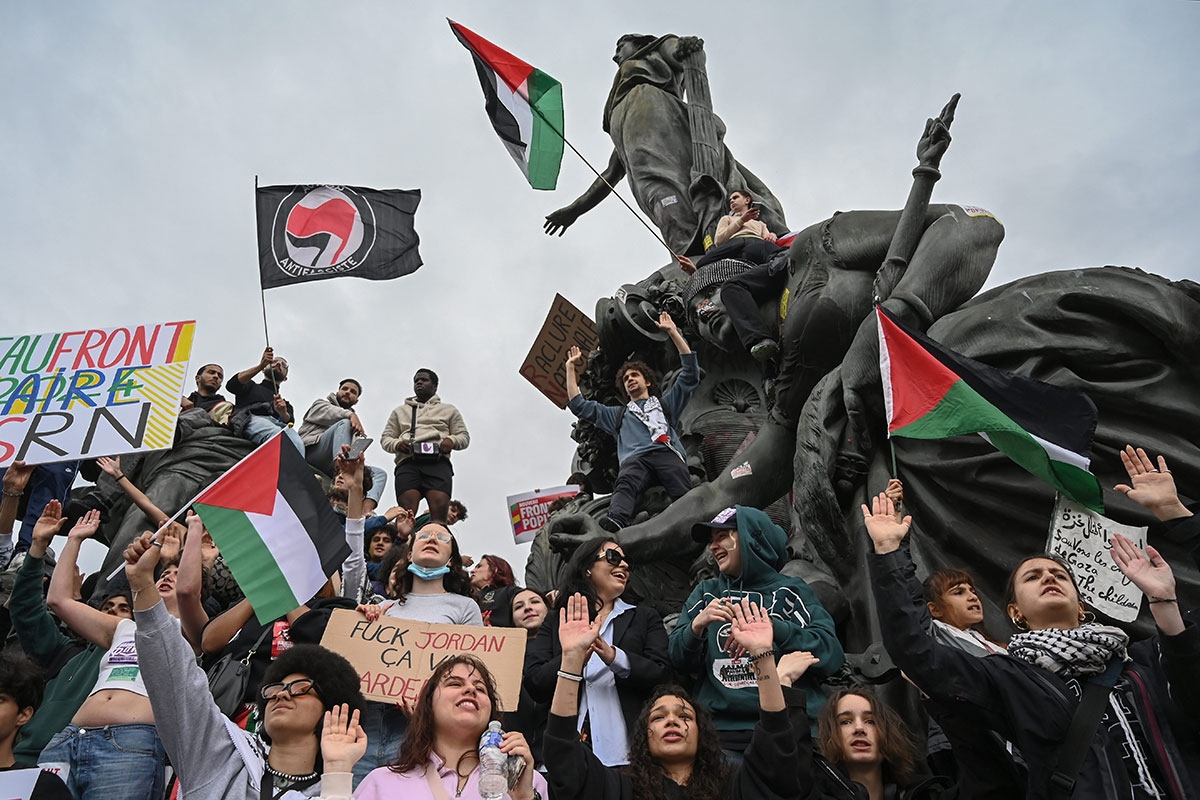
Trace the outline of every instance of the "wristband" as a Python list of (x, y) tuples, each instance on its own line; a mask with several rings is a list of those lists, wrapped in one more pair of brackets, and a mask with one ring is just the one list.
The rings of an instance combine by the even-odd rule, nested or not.
[(750, 662), (755, 663), (768, 657), (773, 657), (775, 651), (768, 649), (756, 655), (750, 657)]
[(1150, 604), (1161, 603), (1177, 603), (1177, 598), (1165, 598), (1151, 597), (1147, 600)]
[(20, 498), (23, 494), (22, 492), (12, 493), (6, 491), (2, 491), (3, 497), (12, 498)]
[(583, 675), (569, 672), (560, 669), (557, 673), (559, 677), (567, 679), (578, 683), (583, 681)]

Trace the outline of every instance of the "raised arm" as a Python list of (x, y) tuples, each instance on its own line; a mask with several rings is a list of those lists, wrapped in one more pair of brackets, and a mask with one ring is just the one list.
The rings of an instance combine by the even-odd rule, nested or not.
[(235, 374), (227, 383), (226, 389), (235, 395), (239, 389), (235, 387), (235, 383), (241, 386), (248, 385), (256, 375), (268, 367), (274, 360), (273, 348), (268, 346), (264, 349), (262, 357), (258, 364), (250, 368), (241, 371)]
[(581, 349), (577, 346), (572, 346), (568, 352), (568, 357), (564, 365), (568, 401), (581, 393), (578, 384), (578, 371), (582, 368), (583, 356)]
[(113, 636), (120, 619), (102, 612), (85, 603), (75, 600), (73, 579), (82, 542), (94, 535), (100, 524), (100, 512), (94, 509), (87, 512), (70, 531), (53, 573), (47, 598), (48, 607), (72, 630), (89, 641), (106, 649), (111, 646)]
[(14, 461), (7, 469), (3, 478), (2, 498), (0, 496), (0, 536), (11, 536), (15, 523), (21, 497), (35, 466), (26, 464), (22, 461)]
[(683, 355), (691, 352), (689, 344), (679, 331), (677, 327), (669, 313), (662, 311), (658, 320), (655, 323), (658, 328), (667, 333), (680, 355)]
[(244, 599), (226, 611), (208, 622), (203, 631), (201, 642), (203, 652), (210, 655), (220, 653), (223, 649), (250, 619), (254, 614), (250, 600)]
[(175, 591), (182, 629), (185, 637), (196, 651), (200, 652), (204, 632), (209, 620), (202, 601), (203, 565), (203, 545), (204, 527), (200, 517), (193, 512), (189, 512), (187, 518), (187, 531), (180, 559)]
[(112, 478), (131, 500), (147, 517), (155, 526), (162, 526), (169, 517), (160, 509), (137, 487), (122, 472), (119, 458), (99, 457), (96, 461), (98, 467)]
[(1159, 454), (1157, 467), (1151, 460), (1144, 449), (1128, 445), (1119, 455), (1130, 479), (1130, 484), (1118, 484), (1114, 488), (1149, 510), (1162, 522), (1193, 516), (1192, 512), (1187, 509), (1179, 498), (1173, 477), (1165, 458)]
[(344, 477), (348, 495), (345, 529), (347, 543), (351, 550), (342, 565), (342, 577), (341, 596), (352, 600), (357, 603), (363, 599), (360, 595), (366, 569), (364, 548), (363, 479), (365, 460), (363, 455), (352, 461), (345, 458), (350, 448), (348, 444), (342, 446), (343, 451), (335, 460), (335, 466)]
[(750, 658), (758, 685), (760, 708), (768, 712), (783, 711), (786, 707), (774, 655), (774, 631), (772, 623), (765, 610), (744, 596), (740, 602), (731, 604), (733, 619), (730, 635), (732, 640), (746, 651)]
[(1117, 533), (1112, 536), (1110, 550), (1113, 559), (1122, 573), (1144, 593), (1157, 626), (1163, 633), (1172, 636), (1182, 633), (1185, 627), (1177, 599), (1176, 584), (1172, 569), (1155, 548), (1148, 545), (1143, 553), (1133, 542), (1122, 534)]

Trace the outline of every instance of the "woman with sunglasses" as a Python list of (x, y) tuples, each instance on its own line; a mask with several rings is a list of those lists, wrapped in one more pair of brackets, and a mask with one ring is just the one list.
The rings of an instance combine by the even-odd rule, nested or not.
[[(481, 626), (483, 622), (480, 609), (471, 594), (470, 578), (464, 568), (457, 542), (446, 525), (431, 522), (419, 529), (412, 538), (407, 562), (397, 562), (397, 570), (403, 563), (405, 572), (396, 574), (389, 588), (393, 589), (392, 599), (380, 604), (359, 605), (357, 609), (373, 622), (383, 615), (422, 622)], [(363, 714), (362, 723), (368, 738), (368, 751), (353, 769), (356, 785), (373, 769), (394, 760), (404, 739), (409, 720), (404, 710), (393, 704), (369, 702)]]
[[(133, 592), (137, 651), (158, 731), (186, 797), (291, 800), (322, 796), (322, 770), (332, 773), (324, 788), (328, 798), (349, 797), (349, 760), (332, 748), (323, 751), (332, 757), (326, 762), (322, 756), (322, 729), (332, 711), (354, 740), (362, 737), (356, 719), (363, 704), (358, 673), (344, 657), (317, 645), (297, 644), (269, 665), (257, 699), (262, 726), (255, 735), (240, 729), (220, 712), (208, 689), (207, 677), (196, 663), (194, 653), (181, 634), (179, 623), (169, 614), (153, 588), (153, 574), (161, 552), (147, 532), (125, 550), (126, 575)], [(195, 516), (189, 513), (189, 529)]]
[[(1121, 629), (1088, 621), (1073, 572), (1060, 557), (1042, 553), (1022, 560), (1009, 577), (1005, 609), (1018, 633), (1009, 641), (1008, 654), (977, 657), (939, 643), (928, 631), (913, 562), (902, 543), (910, 530), (911, 516), (896, 520), (892, 501), (883, 493), (862, 509), (875, 554), (869, 561), (884, 645), (904, 674), (934, 702), (973, 719), (979, 728), (993, 730), (1017, 746), (1028, 768), (1027, 797), (1056, 797), (1055, 785), (1073, 785), (1075, 798), (1179, 798), (1199, 796), (1188, 767), (1196, 762), (1194, 737), (1200, 702), (1186, 691), (1200, 666), (1200, 629), (1181, 618), (1172, 569), (1152, 546), (1142, 552), (1125, 536), (1113, 534), (1110, 551), (1117, 566), (1145, 595), (1159, 633), (1153, 640), (1132, 644)], [(1076, 730), (1078, 709), (1088, 707), (1090, 694), (1099, 700), (1084, 729)]]
[[(597, 624), (597, 632), (579, 678), (582, 683), (577, 712), (577, 728), (591, 744), (594, 753), (607, 767), (629, 763), (629, 736), (645, 702), (656, 685), (665, 682), (670, 676), (666, 634), (660, 614), (649, 606), (635, 606), (622, 600), (631, 566), (619, 544), (611, 539), (597, 537), (581, 543), (565, 566), (558, 592), (557, 610), (565, 609), (569, 599), (578, 593), (585, 599), (590, 619)], [(562, 668), (562, 650), (558, 635), (559, 614), (551, 613), (527, 648), (525, 664), (525, 684), (534, 700), (545, 703), (552, 699)]]

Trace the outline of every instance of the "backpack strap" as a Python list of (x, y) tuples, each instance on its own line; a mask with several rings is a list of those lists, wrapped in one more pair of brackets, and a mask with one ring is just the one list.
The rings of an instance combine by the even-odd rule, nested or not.
[(1073, 716), (1050, 779), (1050, 797), (1064, 800), (1072, 795), (1081, 766), (1106, 710), (1108, 698), (1123, 668), (1123, 657), (1118, 655), (1112, 658), (1104, 671), (1094, 676), (1085, 684), (1082, 697)]

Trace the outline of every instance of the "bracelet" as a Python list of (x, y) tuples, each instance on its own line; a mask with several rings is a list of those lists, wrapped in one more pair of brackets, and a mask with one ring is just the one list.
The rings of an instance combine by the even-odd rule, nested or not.
[(121, 480), (126, 478), (126, 476), (122, 473), (121, 473), (114, 477), (114, 480), (119, 483)]
[(764, 659), (768, 657), (773, 657), (775, 651), (769, 649), (756, 655), (750, 657), (750, 661), (752, 664)]
[(567, 679), (578, 683), (583, 681), (583, 675), (569, 672), (560, 669), (557, 673), (559, 677)]
[(14, 498), (20, 498), (23, 494), (22, 492), (12, 493), (6, 491), (2, 491), (3, 497)]
[(1148, 601), (1150, 604), (1159, 603), (1176, 603), (1178, 598), (1167, 598), (1149, 597)]
[(924, 175), (930, 177), (935, 181), (941, 178), (941, 172), (935, 167), (924, 165), (919, 165), (913, 169), (912, 174), (914, 178)]

